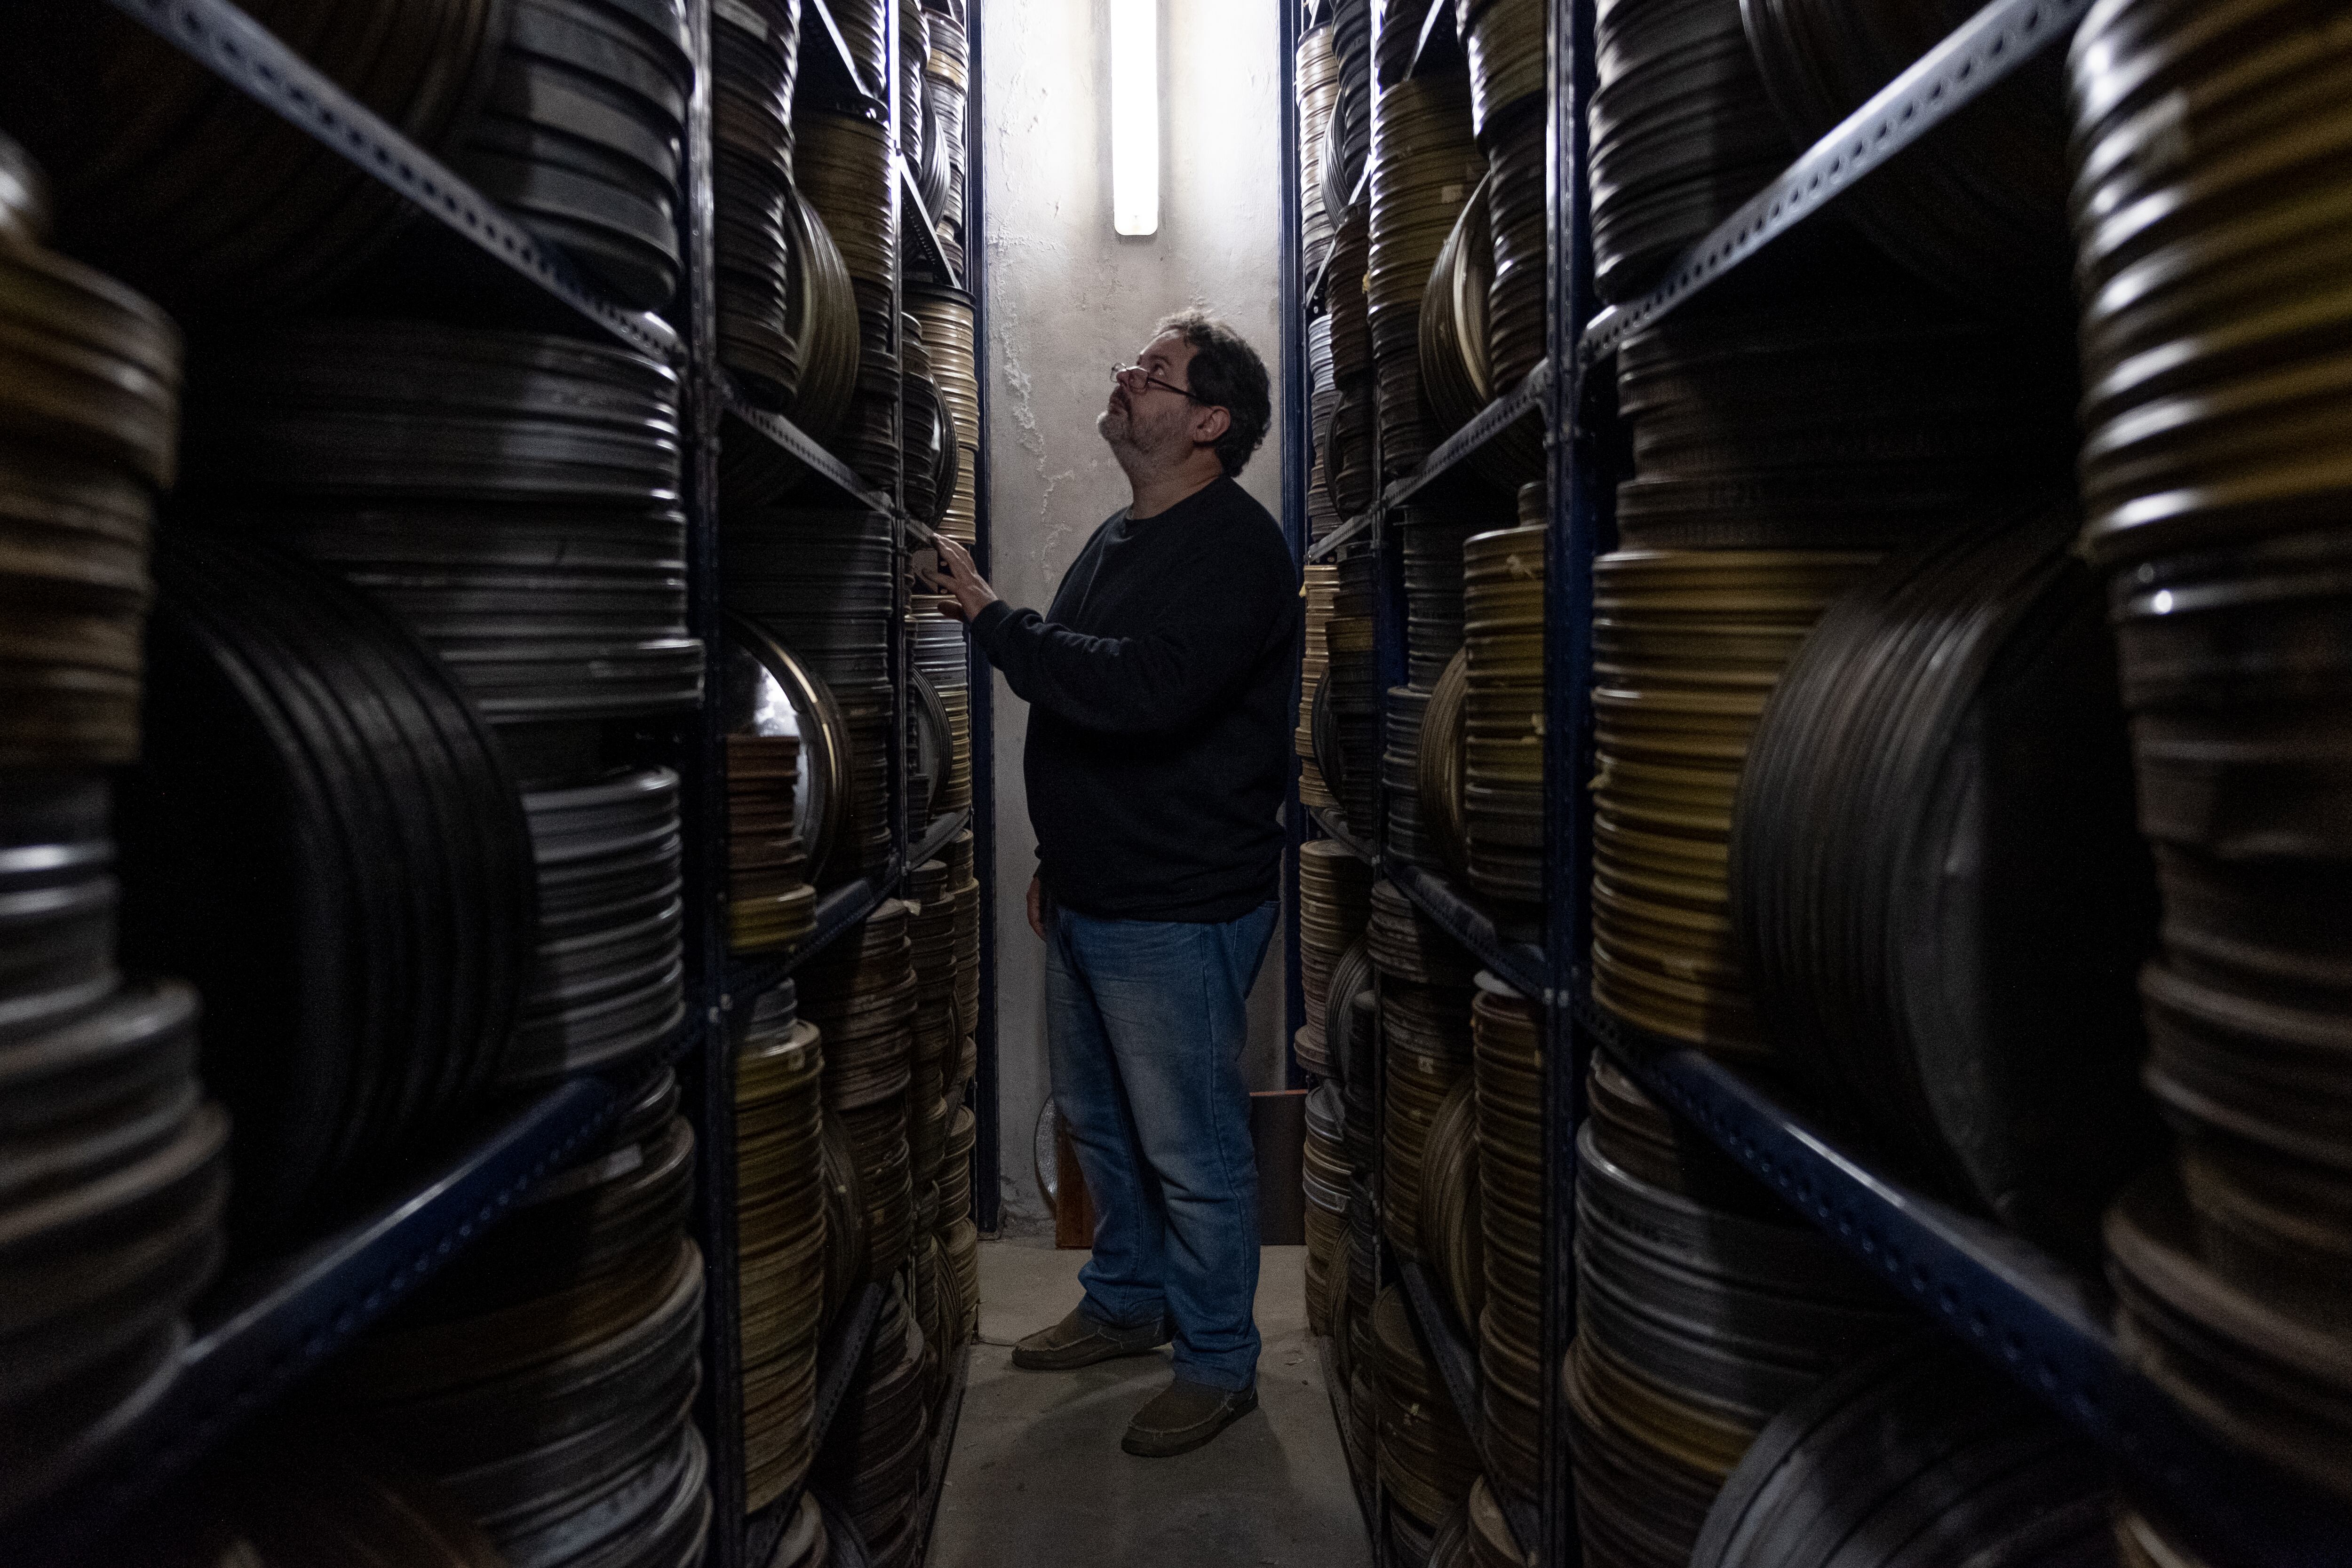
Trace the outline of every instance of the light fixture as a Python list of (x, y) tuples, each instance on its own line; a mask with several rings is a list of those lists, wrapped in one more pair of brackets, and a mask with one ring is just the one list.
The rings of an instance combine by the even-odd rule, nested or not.
[(1150, 235), (1157, 232), (1159, 217), (1159, 78), (1157, 54), (1157, 0), (1109, 0), (1111, 72), (1111, 143), (1114, 229), (1119, 235)]

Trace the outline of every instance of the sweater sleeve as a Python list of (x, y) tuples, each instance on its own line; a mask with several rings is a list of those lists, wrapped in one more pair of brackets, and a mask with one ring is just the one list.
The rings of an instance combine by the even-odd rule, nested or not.
[(1096, 638), (1046, 620), (1034, 611), (991, 603), (971, 622), (972, 638), (1022, 698), (1084, 728), (1108, 734), (1137, 735), (1181, 729), (1200, 718), (1264, 651), (1268, 636), (1297, 598), (1279, 549), (1275, 552), (1198, 552), (1166, 580), (1167, 607), (1155, 626), (1139, 634)]

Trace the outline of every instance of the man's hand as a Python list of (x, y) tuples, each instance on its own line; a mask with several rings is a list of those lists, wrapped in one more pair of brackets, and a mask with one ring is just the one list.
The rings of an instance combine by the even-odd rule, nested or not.
[[(998, 596), (982, 575), (967, 551), (957, 541), (940, 534), (935, 541), (942, 570), (924, 573), (925, 581), (937, 591), (950, 596), (950, 602), (940, 609), (946, 617), (969, 622), (986, 606), (998, 601)], [(1033, 889), (1033, 925), (1035, 906)]]
[(1026, 909), (1028, 921), (1033, 930), (1041, 941), (1046, 939), (1045, 920), (1047, 910), (1047, 897), (1040, 879), (1034, 875), (1028, 888)]

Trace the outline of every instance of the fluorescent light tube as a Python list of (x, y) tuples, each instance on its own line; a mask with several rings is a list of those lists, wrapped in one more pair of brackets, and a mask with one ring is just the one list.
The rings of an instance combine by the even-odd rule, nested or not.
[(1157, 232), (1159, 220), (1160, 114), (1157, 46), (1158, 0), (1109, 0), (1111, 65), (1111, 139), (1114, 227), (1119, 235), (1150, 235)]

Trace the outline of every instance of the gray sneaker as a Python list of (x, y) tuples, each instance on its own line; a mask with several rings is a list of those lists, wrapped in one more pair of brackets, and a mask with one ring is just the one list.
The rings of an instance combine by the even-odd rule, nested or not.
[(1172, 1339), (1165, 1322), (1131, 1329), (1116, 1329), (1088, 1316), (1082, 1307), (1074, 1310), (1058, 1323), (1018, 1341), (1011, 1358), (1015, 1366), (1031, 1370), (1052, 1371), (1072, 1370), (1112, 1359), (1149, 1354)]
[(1256, 1407), (1255, 1386), (1237, 1391), (1222, 1390), (1179, 1378), (1136, 1414), (1121, 1443), (1125, 1452), (1142, 1457), (1170, 1457), (1195, 1449), (1206, 1444), (1236, 1419)]

